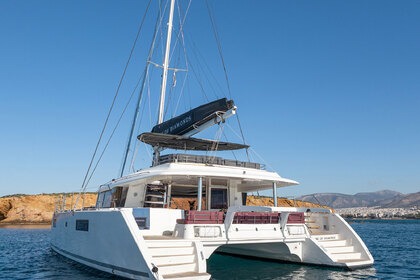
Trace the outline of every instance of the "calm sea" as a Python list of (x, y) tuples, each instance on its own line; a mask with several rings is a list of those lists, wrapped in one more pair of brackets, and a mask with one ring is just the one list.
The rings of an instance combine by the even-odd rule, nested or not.
[[(214, 280), (231, 279), (369, 279), (420, 279), (420, 220), (394, 221), (370, 220), (368, 221), (355, 221), (350, 224), (362, 238), (375, 258), (375, 267), (353, 271), (340, 270), (315, 266), (307, 266), (274, 262), (269, 262), (217, 254), (212, 256), (208, 262), (208, 269)], [(68, 260), (54, 253), (49, 247), (50, 231), (45, 228), (0, 228), (0, 279), (67, 279), (82, 280), (105, 279), (117, 279), (117, 278), (92, 270)]]

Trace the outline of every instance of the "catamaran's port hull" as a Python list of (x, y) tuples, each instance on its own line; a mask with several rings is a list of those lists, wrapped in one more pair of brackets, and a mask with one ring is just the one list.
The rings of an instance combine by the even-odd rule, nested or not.
[(57, 213), (53, 217), (51, 248), (59, 254), (72, 260), (101, 271), (131, 279), (154, 279), (150, 267), (146, 264), (146, 260), (141, 251), (139, 242), (134, 233), (138, 228), (133, 218), (134, 225), (130, 225), (126, 218), (129, 217), (124, 211), (67, 211), (69, 212)]

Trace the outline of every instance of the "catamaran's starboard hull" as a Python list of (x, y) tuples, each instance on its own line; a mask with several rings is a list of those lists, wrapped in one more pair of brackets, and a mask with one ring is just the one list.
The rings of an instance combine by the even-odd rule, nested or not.
[[(257, 259), (260, 260), (267, 260), (301, 264), (312, 265), (316, 265), (328, 267), (338, 267), (353, 270), (362, 268), (371, 267), (373, 263), (372, 261), (363, 261), (357, 264), (355, 263), (349, 265), (345, 263), (335, 262), (331, 261), (328, 257), (322, 256), (322, 252), (318, 249), (312, 249), (312, 255), (316, 250), (319, 254), (317, 258), (303, 260), (297, 255), (291, 253), (288, 246), (285, 243), (280, 242), (276, 243), (267, 243), (226, 245), (220, 247), (215, 251), (218, 253)], [(305, 247), (304, 243), (301, 244)]]
[(255, 258), (260, 259), (264, 259), (284, 261), (293, 262), (302, 262), (299, 256), (290, 252), (289, 247), (285, 243), (281, 242), (271, 242), (269, 243), (263, 243), (241, 244), (224, 245), (218, 248), (216, 252), (221, 253), (242, 256)]
[[(284, 235), (277, 238), (277, 242), (272, 241), (265, 243), (260, 241), (257, 243), (248, 242), (241, 244), (229, 244), (221, 246), (217, 249), (217, 252), (248, 257), (278, 261), (345, 268), (352, 270), (372, 266), (374, 262), (373, 258), (366, 246), (361, 239), (348, 223), (337, 214), (326, 211), (319, 211), (319, 209), (313, 209), (305, 214), (305, 224), (288, 224), (284, 226), (283, 231)], [(295, 211), (299, 212), (304, 210), (299, 208), (287, 207), (271, 207), (272, 210), (282, 212)]]

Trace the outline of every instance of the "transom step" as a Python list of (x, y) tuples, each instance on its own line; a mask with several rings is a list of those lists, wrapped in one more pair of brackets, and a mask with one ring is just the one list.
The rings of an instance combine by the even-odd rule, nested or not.
[(363, 261), (361, 252), (357, 252), (354, 245), (347, 245), (351, 243), (341, 237), (340, 234), (325, 234), (323, 235), (314, 235), (312, 236), (318, 243), (330, 256), (333, 261), (343, 263), (358, 262)]
[(164, 279), (177, 280), (207, 280), (209, 279), (211, 275), (207, 273), (203, 273), (187, 272), (188, 273), (183, 273), (171, 274), (165, 275)]
[(327, 241), (322, 240), (318, 241), (322, 247), (326, 248), (335, 247), (345, 246), (347, 245), (347, 241), (344, 239), (338, 239), (334, 240), (325, 240)]
[(199, 260), (197, 257), (197, 252), (196, 247), (193, 241), (178, 239), (159, 239), (155, 237), (145, 237), (146, 244), (147, 244), (149, 253), (152, 258), (153, 264), (158, 268), (158, 272), (164, 279), (179, 280), (194, 280), (192, 279), (206, 280), (210, 279), (211, 275), (205, 272), (199, 273)]

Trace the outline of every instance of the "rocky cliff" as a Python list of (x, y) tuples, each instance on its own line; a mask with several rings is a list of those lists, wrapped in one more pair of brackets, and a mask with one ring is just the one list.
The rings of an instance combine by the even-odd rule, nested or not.
[[(0, 224), (45, 224), (50, 223), (54, 211), (56, 207), (60, 208), (64, 207), (63, 203), (58, 203), (59, 199), (63, 194), (41, 194), (39, 195), (13, 195), (0, 198)], [(318, 207), (320, 206), (313, 203), (295, 200), (291, 200), (283, 198), (278, 198), (278, 206), (309, 207)], [(273, 205), (273, 199), (269, 197), (265, 197), (247, 196), (247, 205), (259, 206), (266, 205)], [(83, 194), (83, 197), (78, 200), (78, 208), (82, 207), (90, 207), (95, 205), (96, 199), (96, 194), (92, 193)], [(190, 199), (175, 198), (172, 202), (172, 207), (180, 209), (189, 209), (189, 203)], [(77, 195), (66, 194), (65, 209), (71, 209), (71, 205), (75, 202)]]
[[(53, 213), (57, 204), (58, 198), (62, 195), (54, 194), (41, 194), (39, 195), (15, 195), (3, 197), (0, 198), (0, 224), (11, 224), (50, 223), (52, 218)], [(80, 208), (82, 204), (86, 207), (95, 205), (96, 199), (96, 194), (84, 194), (84, 203), (82, 198), (79, 201), (78, 205)], [(66, 209), (71, 209), (72, 203), (73, 205), (72, 196), (67, 197), (65, 205)], [(76, 194), (73, 199), (76, 200)]]

